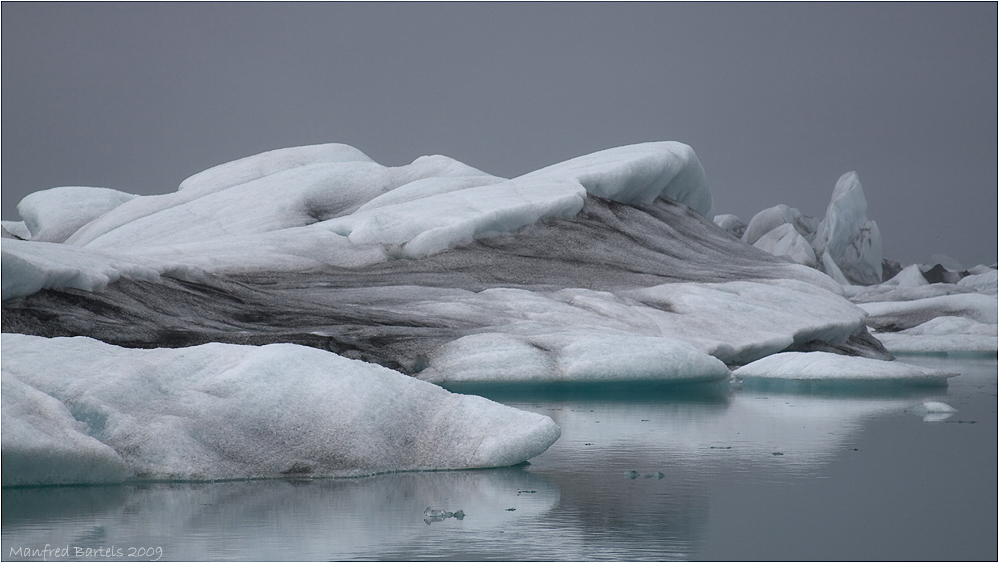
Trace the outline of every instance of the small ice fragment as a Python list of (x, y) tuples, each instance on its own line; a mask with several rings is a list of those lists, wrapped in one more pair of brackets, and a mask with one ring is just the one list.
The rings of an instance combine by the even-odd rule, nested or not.
[(936, 401), (928, 401), (921, 404), (927, 413), (952, 413), (957, 412), (957, 409), (945, 403)]
[(633, 471), (628, 471), (624, 472), (624, 476), (629, 479), (637, 479), (640, 475), (637, 471), (631, 470)]

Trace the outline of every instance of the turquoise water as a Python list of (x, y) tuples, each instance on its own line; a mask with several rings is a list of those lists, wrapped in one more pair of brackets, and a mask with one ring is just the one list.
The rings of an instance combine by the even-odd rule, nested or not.
[[(122, 486), (4, 489), (2, 500), (2, 559), (7, 560), (599, 560), (976, 560), (997, 558), (997, 360), (914, 357), (900, 360), (963, 373), (946, 388), (875, 393), (801, 394), (735, 389), (667, 390), (551, 389), (541, 393), (499, 388), (487, 394), (505, 403), (551, 416), (563, 427), (560, 441), (528, 465), (491, 470), (386, 474), (367, 478), (147, 484)], [(929, 400), (945, 402), (959, 410), (946, 420), (928, 421), (914, 408)], [(464, 513), (464, 517), (426, 517), (427, 508)]]

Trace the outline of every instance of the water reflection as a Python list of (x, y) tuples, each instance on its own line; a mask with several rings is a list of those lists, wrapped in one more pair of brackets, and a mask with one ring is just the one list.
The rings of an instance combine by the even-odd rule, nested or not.
[[(995, 432), (995, 361), (971, 365), (978, 375), (951, 379), (951, 389), (885, 390), (871, 393), (789, 392), (785, 389), (712, 387), (688, 388), (607, 388), (579, 386), (539, 388), (495, 387), (479, 391), (496, 400), (553, 417), (564, 430), (559, 441), (530, 464), (495, 470), (401, 473), (354, 479), (249, 481), (209, 483), (158, 483), (126, 486), (11, 489), (3, 490), (3, 558), (14, 560), (9, 548), (65, 545), (94, 548), (111, 546), (163, 546), (165, 560), (429, 560), (656, 560), (689, 559), (708, 553), (719, 559), (753, 558), (745, 544), (719, 550), (726, 540), (714, 531), (723, 519), (718, 507), (747, 511), (735, 521), (753, 518), (759, 502), (751, 490), (761, 484), (829, 483), (827, 469), (845, 456), (852, 466), (880, 475), (890, 471), (913, 476), (922, 468), (946, 475), (942, 468), (893, 456), (861, 458), (853, 446), (872, 420), (893, 420), (891, 444), (912, 441), (928, 429), (953, 431), (957, 424), (923, 424), (919, 409), (941, 409), (931, 403), (944, 401), (958, 409), (961, 420), (980, 421), (957, 434), (969, 440), (995, 466), (995, 440), (976, 441), (965, 430)], [(812, 509), (826, 512), (842, 490), (830, 487)], [(763, 529), (763, 541), (783, 542), (779, 530)], [(745, 493), (755, 500), (743, 505), (733, 496)], [(836, 553), (815, 553), (816, 558), (840, 559)], [(926, 534), (913, 524), (914, 543)], [(864, 506), (849, 509), (863, 520)], [(870, 468), (855, 465), (869, 458)], [(928, 452), (912, 451), (923, 460)]]

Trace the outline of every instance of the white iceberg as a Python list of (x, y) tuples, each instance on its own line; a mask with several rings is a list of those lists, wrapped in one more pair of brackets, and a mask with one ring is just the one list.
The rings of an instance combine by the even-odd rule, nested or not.
[(560, 435), (559, 428), (550, 418), (504, 406), (479, 397), (459, 395), (387, 369), (307, 347), (281, 344), (260, 347), (214, 344), (178, 349), (128, 350), (83, 337), (54, 339), (3, 333), (3, 486), (145, 480), (211, 480), (306, 475), (357, 475), (402, 470), (454, 469), (505, 466), (522, 462), (545, 451)]
[(784, 382), (811, 385), (850, 384), (893, 384), (913, 386), (935, 386), (946, 385), (948, 378), (958, 375), (929, 369), (894, 361), (890, 362), (821, 352), (787, 352), (769, 356), (746, 365), (733, 371), (733, 376), (745, 383), (768, 382)]
[(882, 282), (882, 268), (883, 252), (881, 235), (876, 223), (867, 219), (867, 204), (863, 189), (856, 172), (848, 172), (838, 179), (825, 216), (819, 224), (812, 242), (816, 254), (825, 266), (824, 258), (828, 255), (849, 282), (864, 285), (878, 284)]

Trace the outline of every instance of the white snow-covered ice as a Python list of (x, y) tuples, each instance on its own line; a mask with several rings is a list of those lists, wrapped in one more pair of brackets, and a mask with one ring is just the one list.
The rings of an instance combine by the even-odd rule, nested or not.
[(559, 427), (548, 417), (514, 409), (474, 396), (458, 395), (391, 370), (311, 348), (283, 343), (261, 347), (213, 344), (177, 349), (125, 349), (83, 337), (53, 339), (5, 333), (3, 337), (3, 485), (68, 484), (146, 479), (202, 480), (309, 475), (351, 475), (403, 470), (455, 469), (514, 465), (544, 452), (560, 435)]
[(891, 362), (820, 352), (787, 352), (769, 356), (736, 369), (732, 375), (746, 383), (762, 381), (799, 383), (815, 385), (873, 383), (924, 386), (946, 385), (947, 378), (958, 375), (924, 368), (896, 361)]

